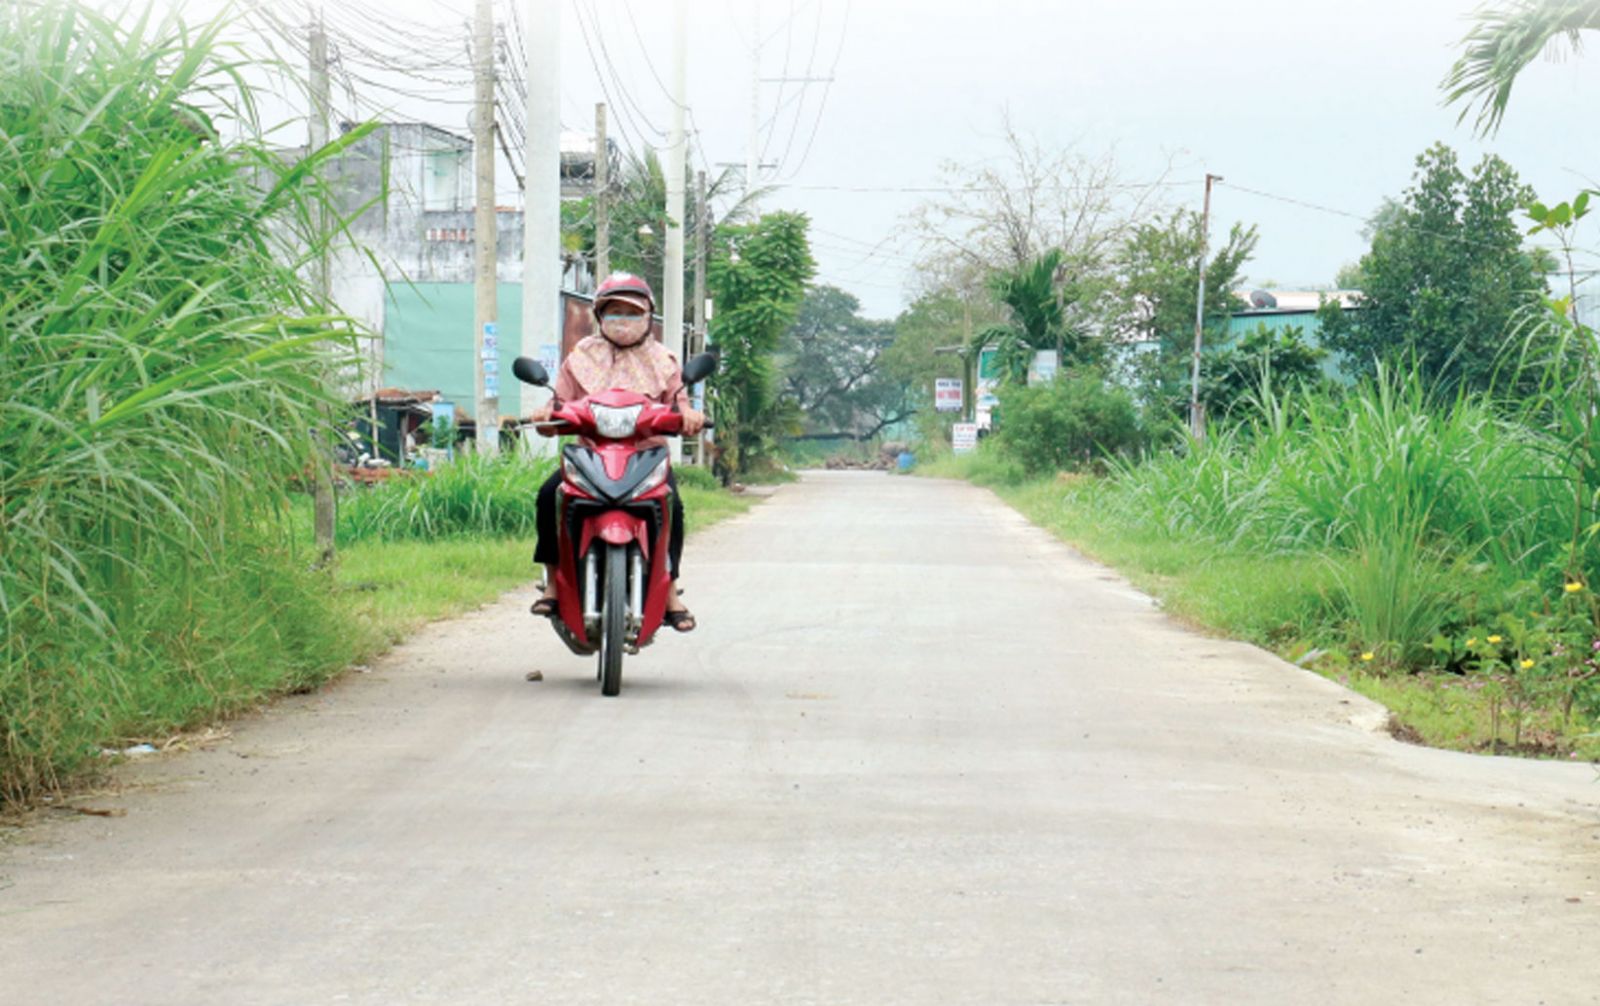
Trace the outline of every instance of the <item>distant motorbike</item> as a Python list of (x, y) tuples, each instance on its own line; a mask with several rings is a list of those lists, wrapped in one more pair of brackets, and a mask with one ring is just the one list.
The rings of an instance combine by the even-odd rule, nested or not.
[[(664, 619), (671, 586), (669, 554), (672, 513), (668, 497), (669, 455), (665, 447), (641, 447), (648, 438), (681, 434), (682, 414), (630, 390), (612, 389), (570, 402), (555, 402), (550, 420), (535, 427), (543, 436), (575, 435), (578, 441), (563, 448), (561, 458), (563, 478), (557, 494), (559, 561), (554, 572), (558, 600), (556, 616), (550, 620), (559, 637), (576, 655), (598, 655), (598, 675), (603, 695), (614, 696), (620, 693), (624, 654), (635, 654), (652, 642)], [(704, 353), (689, 360), (681, 373), (684, 387), (703, 381), (716, 370), (716, 357)], [(520, 356), (512, 365), (515, 376), (528, 385), (547, 387), (550, 376), (539, 362)]]

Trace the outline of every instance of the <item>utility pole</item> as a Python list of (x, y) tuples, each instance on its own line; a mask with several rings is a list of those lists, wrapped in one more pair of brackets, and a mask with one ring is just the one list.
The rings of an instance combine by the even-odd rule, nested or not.
[(706, 274), (710, 220), (708, 202), (706, 173), (702, 170), (696, 173), (694, 274), (693, 287), (692, 344), (688, 350), (690, 356), (704, 351), (706, 340), (706, 320), (705, 315), (706, 293)]
[[(704, 352), (706, 344), (706, 272), (710, 219), (708, 206), (706, 173), (702, 170), (696, 173), (694, 283), (692, 302), (693, 310), (692, 339), (685, 358)], [(694, 460), (696, 464), (704, 464), (704, 434), (695, 438)]]
[[(308, 128), (308, 157), (328, 143), (330, 93), (328, 71), (327, 40), (323, 24), (321, 4), (314, 7), (309, 34), (309, 88), (312, 107)], [(336, 500), (333, 481), (332, 458), (319, 455), (313, 461), (313, 492), (315, 544), (318, 566), (326, 566), (333, 561), (335, 553)], [(331, 295), (329, 266), (326, 242), (327, 229), (326, 209), (319, 200), (314, 211), (316, 231), (314, 237), (321, 249), (314, 266), (314, 281), (319, 302), (325, 306)], [(335, 435), (331, 414), (324, 408), (322, 416), (324, 427), (329, 436)]]
[(1206, 173), (1199, 258), (1199, 275), (1191, 377), (1190, 418), (1191, 435), (1197, 442), (1204, 439), (1204, 418), (1202, 414), (1199, 396), (1207, 270), (1210, 208), (1213, 183), (1222, 180), (1220, 176)]
[[(521, 355), (534, 359), (542, 358), (541, 347), (550, 341), (561, 345), (561, 313), (560, 154), (559, 78), (560, 10), (556, 0), (527, 0), (529, 17), (526, 41), (526, 126), (524, 224)], [(532, 398), (543, 399), (547, 392), (523, 385), (520, 391), (523, 416), (532, 411)], [(547, 438), (525, 438), (533, 442), (538, 453), (555, 443)]]
[(966, 422), (976, 423), (976, 360), (980, 351), (972, 346), (973, 334), (970, 292), (963, 292), (964, 338), (963, 344), (966, 350), (963, 354), (963, 414)]
[(758, 158), (758, 140), (760, 120), (760, 97), (761, 5), (760, 0), (755, 0), (752, 5), (754, 18), (752, 34), (749, 128), (744, 179), (744, 195), (747, 199), (757, 186)]
[(596, 140), (594, 182), (595, 244), (595, 281), (597, 285), (610, 275), (609, 250), (609, 152), (606, 128), (606, 105), (602, 102), (595, 105), (595, 126)]
[[(477, 449), (483, 453), (496, 454), (499, 444), (497, 293), (497, 246), (495, 196), (494, 104), (495, 80), (492, 0), (475, 0), (473, 59), (475, 89), (472, 125), (475, 172), (475, 302), (474, 321), (475, 419)], [(533, 185), (533, 169), (530, 164), (528, 185)]]
[[(663, 307), (664, 340), (667, 349), (683, 360), (683, 315), (685, 182), (687, 151), (685, 139), (686, 61), (686, 0), (674, 0), (674, 18), (671, 71), (671, 112), (668, 144), (664, 154), (664, 169), (667, 191)], [(675, 462), (681, 455), (681, 438), (673, 438), (670, 453)]]

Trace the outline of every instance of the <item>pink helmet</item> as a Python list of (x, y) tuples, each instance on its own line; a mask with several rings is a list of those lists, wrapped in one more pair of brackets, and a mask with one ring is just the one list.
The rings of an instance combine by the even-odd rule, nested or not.
[(598, 315), (607, 301), (618, 301), (631, 304), (649, 314), (655, 314), (655, 303), (652, 291), (647, 281), (642, 277), (625, 272), (612, 274), (600, 284), (595, 293), (593, 303), (594, 312)]

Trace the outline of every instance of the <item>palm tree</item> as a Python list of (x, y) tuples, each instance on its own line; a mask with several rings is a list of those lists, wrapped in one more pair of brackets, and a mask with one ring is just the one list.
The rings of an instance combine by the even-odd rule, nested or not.
[(1023, 380), (1036, 351), (1056, 349), (1060, 368), (1095, 361), (1099, 347), (1082, 327), (1070, 323), (1067, 309), (1081, 298), (1081, 286), (1064, 278), (1067, 267), (1061, 249), (1052, 249), (1026, 265), (994, 274), (989, 281), (990, 292), (1005, 309), (1011, 324), (992, 327), (979, 334), (968, 351), (974, 354), (989, 346), (995, 347), (998, 364), (1005, 381)]
[(1582, 31), (1600, 30), (1600, 0), (1508, 0), (1500, 6), (1481, 8), (1474, 16), (1474, 25), (1462, 41), (1463, 53), (1441, 85), (1448, 103), (1466, 102), (1460, 117), (1464, 121), (1476, 106), (1476, 128), (1481, 135), (1496, 132), (1506, 111), (1514, 82), (1521, 71), (1541, 53), (1566, 43), (1575, 52), (1582, 50)]

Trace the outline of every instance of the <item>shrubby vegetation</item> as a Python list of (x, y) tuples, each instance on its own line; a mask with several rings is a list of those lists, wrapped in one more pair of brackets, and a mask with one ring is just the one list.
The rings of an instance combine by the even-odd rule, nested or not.
[(320, 247), (306, 225), (322, 200), (309, 177), (320, 158), (285, 167), (259, 136), (237, 73), (237, 55), (219, 43), (215, 24), (190, 32), (171, 20), (122, 25), (85, 7), (64, 3), (14, 6), (0, 22), (0, 234), (0, 456), (0, 608), (5, 642), (0, 657), (0, 799), (25, 796), (95, 757), (99, 741), (213, 715), (267, 689), (296, 687), (330, 671), (325, 642), (338, 631), (321, 600), (325, 591), (287, 529), (287, 487), (316, 453), (313, 419), (327, 403), (324, 377), (331, 347), (350, 331), (310, 294), (296, 270), (297, 257), (277, 238), (298, 232), (311, 254)]
[(994, 437), (995, 448), (1030, 473), (1099, 469), (1118, 458), (1136, 455), (1147, 439), (1133, 395), (1127, 389), (1108, 383), (1100, 372), (1087, 369), (1035, 387), (1017, 384), (1006, 386), (1000, 395), (999, 428)]
[(535, 501), (539, 488), (556, 466), (555, 458), (528, 458), (512, 450), (497, 455), (467, 454), (428, 473), (408, 473), (350, 495), (340, 509), (338, 531), (340, 543), (374, 540), (434, 539), (466, 535), (533, 535), (535, 527)]

